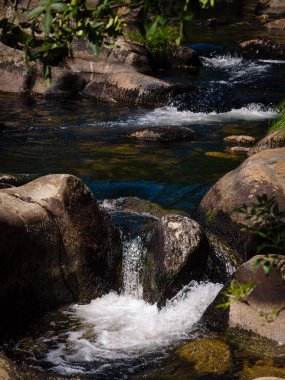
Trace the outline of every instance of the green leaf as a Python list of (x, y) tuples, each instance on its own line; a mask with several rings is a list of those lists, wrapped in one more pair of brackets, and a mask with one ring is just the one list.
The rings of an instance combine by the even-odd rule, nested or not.
[(92, 43), (91, 41), (91, 47), (93, 52), (96, 56), (97, 57), (98, 57), (100, 52), (100, 48), (98, 42)]
[(40, 6), (41, 7), (38, 7), (34, 9), (30, 12), (29, 12), (27, 17), (28, 17), (29, 20), (32, 19), (39, 17), (45, 10), (45, 8), (44, 8)]
[(51, 33), (50, 32), (53, 20), (53, 18), (50, 12), (47, 12), (44, 17), (44, 32), (47, 34)]
[(52, 3), (50, 6), (51, 9), (59, 13), (62, 13), (67, 11), (68, 10), (68, 6), (66, 4), (59, 2), (55, 3)]

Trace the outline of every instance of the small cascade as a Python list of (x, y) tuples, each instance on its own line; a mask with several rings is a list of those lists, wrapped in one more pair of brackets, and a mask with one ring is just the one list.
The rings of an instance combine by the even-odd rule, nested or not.
[(143, 295), (143, 288), (140, 282), (140, 275), (143, 268), (143, 257), (145, 253), (145, 249), (143, 245), (142, 239), (139, 235), (133, 239), (129, 241), (125, 241), (123, 248), (123, 295), (130, 295), (138, 299), (142, 299)]

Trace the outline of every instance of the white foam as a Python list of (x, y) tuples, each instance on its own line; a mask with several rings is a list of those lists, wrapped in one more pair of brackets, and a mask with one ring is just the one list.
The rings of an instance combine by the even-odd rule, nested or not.
[[(198, 283), (193, 281), (160, 311), (156, 305), (151, 305), (131, 295), (119, 295), (112, 292), (100, 298), (93, 300), (89, 305), (75, 305), (72, 314), (83, 320), (83, 328), (79, 331), (69, 333), (65, 344), (61, 343), (58, 348), (50, 351), (47, 356), (47, 360), (54, 364), (54, 370), (66, 374), (77, 373), (81, 371), (81, 367), (73, 365), (80, 362), (112, 360), (140, 357), (149, 353), (159, 352), (190, 335), (192, 328), (200, 319), (207, 306), (212, 302), (223, 285), (210, 283)], [(89, 340), (83, 335), (86, 331), (87, 325), (90, 332), (90, 325), (94, 334), (94, 340)]]
[(219, 113), (215, 112), (215, 111), (207, 113), (203, 112), (181, 111), (174, 106), (170, 106), (159, 108), (137, 117), (137, 119), (132, 119), (127, 121), (128, 124), (135, 125), (141, 127), (159, 126), (168, 125), (178, 125), (176, 126), (184, 125), (199, 124), (227, 122), (242, 120), (255, 120), (270, 119), (276, 116), (276, 112), (271, 108), (265, 109), (261, 104), (248, 104), (248, 106), (237, 109), (233, 109), (227, 112)]
[(259, 77), (262, 72), (266, 72), (272, 67), (271, 64), (277, 62), (268, 60), (246, 60), (242, 58), (236, 57), (231, 56), (229, 53), (225, 55), (217, 56), (209, 58), (207, 57), (203, 57), (202, 60), (205, 66), (220, 69), (226, 71), (229, 76), (229, 79), (235, 83), (242, 81), (247, 81), (251, 78)]

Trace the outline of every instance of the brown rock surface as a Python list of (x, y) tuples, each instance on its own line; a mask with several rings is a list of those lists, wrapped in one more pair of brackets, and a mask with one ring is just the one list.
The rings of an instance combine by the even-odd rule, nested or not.
[(276, 131), (272, 133), (271, 133), (258, 142), (256, 145), (249, 150), (248, 155), (252, 155), (264, 150), (271, 149), (279, 148), (285, 146), (285, 133), (282, 131)]
[(262, 39), (253, 39), (255, 40), (244, 41), (239, 45), (242, 56), (249, 59), (268, 59), (285, 60), (285, 45), (274, 41)]
[(207, 223), (208, 228), (224, 238), (227, 243), (239, 253), (241, 258), (245, 260), (249, 258), (255, 253), (256, 247), (253, 236), (239, 231), (242, 226), (249, 226), (249, 221), (245, 220), (244, 215), (233, 211), (237, 208), (255, 203), (257, 195), (261, 195), (266, 194), (270, 197), (275, 196), (281, 210), (285, 210), (285, 148), (266, 150), (254, 155), (246, 160), (236, 169), (228, 173), (219, 180), (208, 192), (201, 201), (199, 209), (202, 216)]
[(69, 175), (50, 175), (36, 179), (23, 186), (0, 190), (0, 301), (3, 306), (1, 314), (1, 330), (5, 330), (6, 326), (14, 323), (14, 327), (38, 314), (61, 305), (81, 300), (87, 301), (106, 291), (120, 287), (121, 252), (120, 241), (120, 234), (113, 226), (109, 215), (99, 207), (88, 188), (76, 177)]

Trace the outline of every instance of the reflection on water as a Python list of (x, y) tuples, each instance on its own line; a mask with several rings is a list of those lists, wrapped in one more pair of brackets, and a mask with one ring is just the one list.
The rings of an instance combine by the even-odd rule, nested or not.
[[(232, 134), (248, 134), (258, 137), (262, 137), (275, 115), (276, 104), (285, 96), (285, 89), (280, 77), (284, 77), (285, 69), (285, 62), (244, 60), (228, 53), (219, 53), (215, 55), (210, 54), (202, 59), (204, 66), (199, 74), (193, 76), (179, 73), (171, 74), (164, 73), (159, 75), (173, 81), (194, 82), (199, 89), (194, 96), (190, 93), (178, 97), (171, 105), (154, 110), (136, 109), (111, 105), (95, 104), (92, 100), (82, 99), (63, 100), (8, 96), (0, 93), (1, 108), (0, 113), (0, 163), (1, 171), (19, 173), (37, 173), (42, 175), (52, 173), (70, 173), (80, 177), (86, 182), (98, 199), (123, 197), (132, 195), (147, 199), (160, 204), (165, 207), (193, 211), (211, 184), (224, 174), (238, 166), (243, 158), (227, 153), (222, 137)], [(181, 125), (193, 129), (197, 135), (196, 141), (170, 144), (130, 141), (125, 136), (132, 129), (165, 125)]]

